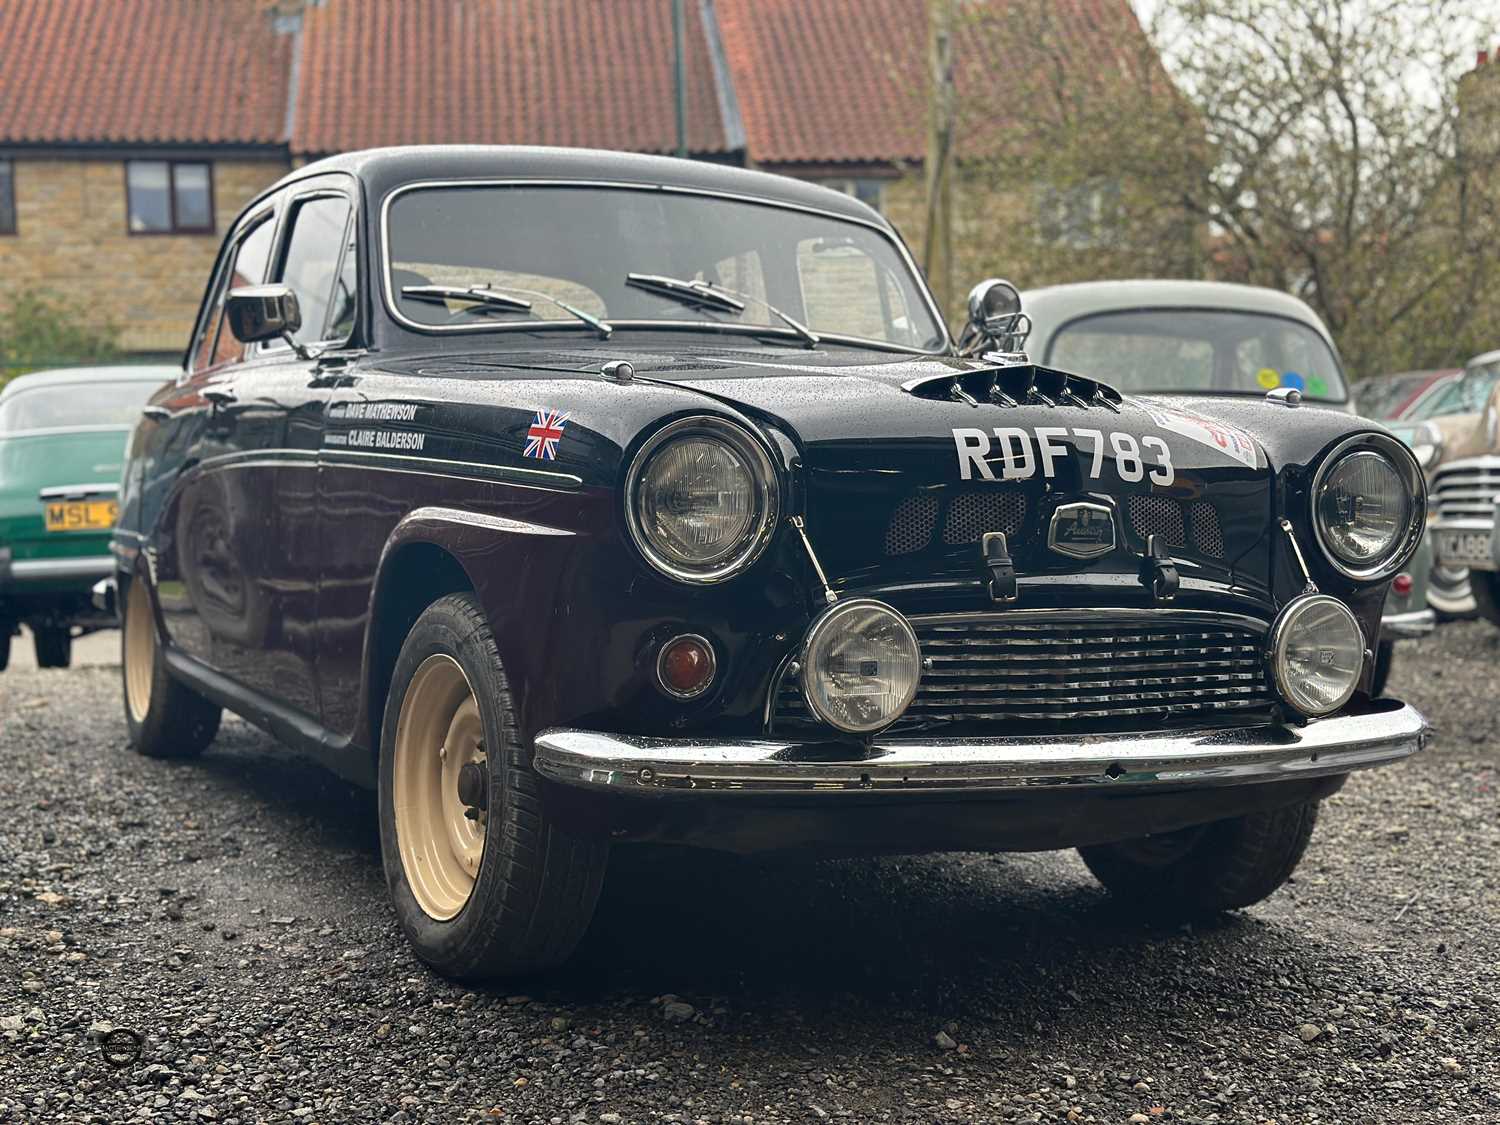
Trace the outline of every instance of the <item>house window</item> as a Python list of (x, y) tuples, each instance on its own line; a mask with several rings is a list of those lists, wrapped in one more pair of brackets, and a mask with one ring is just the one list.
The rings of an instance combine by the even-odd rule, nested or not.
[(170, 233), (212, 233), (214, 229), (211, 165), (203, 162), (149, 161), (128, 161), (126, 165), (128, 228), (131, 234)]
[(7, 159), (0, 159), (0, 235), (13, 234), (17, 233), (13, 163)]

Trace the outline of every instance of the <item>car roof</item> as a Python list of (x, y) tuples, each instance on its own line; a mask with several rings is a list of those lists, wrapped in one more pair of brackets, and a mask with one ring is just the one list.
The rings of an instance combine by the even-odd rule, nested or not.
[(1134, 279), (1063, 284), (1022, 292), (1022, 307), (1033, 323), (1033, 339), (1039, 344), (1047, 344), (1060, 327), (1082, 316), (1100, 313), (1162, 308), (1237, 310), (1277, 315), (1308, 325), (1333, 346), (1332, 338), (1318, 315), (1303, 301), (1287, 293), (1263, 287), (1211, 281)]
[(1500, 349), (1496, 349), (1488, 352), (1482, 353), (1473, 357), (1466, 362), (1465, 367), (1470, 367), (1500, 361)]
[(542, 146), (416, 145), (361, 150), (327, 157), (297, 169), (262, 193), (262, 197), (302, 179), (331, 172), (347, 173), (363, 181), (377, 199), (401, 184), (421, 181), (502, 179), (592, 181), (604, 184), (642, 184), (749, 197), (830, 212), (890, 229), (889, 223), (878, 212), (848, 194), (799, 180), (724, 164), (606, 150)]
[(123, 365), (63, 368), (32, 372), (15, 377), (0, 388), (0, 394), (7, 394), (42, 386), (56, 386), (76, 383), (125, 382), (129, 381), (160, 382), (176, 377), (182, 371), (177, 365)]

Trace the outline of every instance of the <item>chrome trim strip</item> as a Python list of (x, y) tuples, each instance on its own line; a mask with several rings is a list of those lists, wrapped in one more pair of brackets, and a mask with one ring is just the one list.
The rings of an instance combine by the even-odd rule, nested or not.
[(40, 500), (80, 498), (92, 495), (116, 495), (119, 490), (119, 483), (98, 482), (72, 485), (46, 487), (39, 491), (38, 496)]
[(1301, 727), (1270, 726), (1130, 735), (876, 741), (873, 745), (842, 743), (800, 743), (766, 739), (665, 739), (569, 729), (547, 729), (535, 738), (533, 767), (545, 778), (563, 785), (641, 796), (856, 794), (879, 792), (1001, 792), (1049, 788), (1180, 789), (1323, 776), (1391, 763), (1423, 750), (1431, 734), (1425, 718), (1410, 705), (1384, 699), (1357, 713), (1311, 722)]
[(1418, 638), (1429, 634), (1436, 629), (1436, 613), (1432, 608), (1382, 616), (1381, 625), (1381, 638), (1397, 640)]
[(1127, 621), (1158, 625), (1162, 632), (1172, 632), (1174, 627), (1189, 623), (1216, 624), (1244, 628), (1264, 634), (1269, 628), (1269, 621), (1245, 615), (1209, 610), (1187, 610), (1133, 607), (1099, 607), (1086, 609), (1005, 609), (987, 612), (970, 612), (911, 616), (909, 620), (916, 627), (956, 624), (990, 624), (1007, 627), (1033, 620), (1045, 627), (1061, 624), (1086, 624), (1108, 627)]
[[(904, 241), (881, 224), (819, 208), (739, 193), (638, 181), (512, 177), (495, 179), (455, 179), (419, 181), (402, 185), (385, 196), (380, 207), (379, 235), (381, 243), (379, 256), (380, 288), (387, 312), (398, 323), (424, 333), (495, 331), (496, 325), (467, 325), (445, 326), (426, 325), (411, 320), (398, 311), (391, 281), (390, 244), (390, 212), (393, 202), (402, 195), (416, 190), (449, 187), (561, 187), (622, 189), (723, 199), (817, 215), (842, 222), (864, 226), (887, 240), (907, 267), (933, 321), (942, 333), (941, 345), (936, 351), (908, 350), (915, 355), (938, 356), (950, 354), (954, 345), (945, 319)], [(858, 341), (888, 351), (892, 347), (888, 342), (839, 335), (844, 342)], [(644, 325), (631, 321), (614, 321), (615, 326), (636, 327)]]
[(113, 575), (115, 568), (115, 559), (110, 555), (59, 559), (27, 560), (11, 560), (8, 570), (9, 583), (18, 584), (89, 579), (96, 579)]

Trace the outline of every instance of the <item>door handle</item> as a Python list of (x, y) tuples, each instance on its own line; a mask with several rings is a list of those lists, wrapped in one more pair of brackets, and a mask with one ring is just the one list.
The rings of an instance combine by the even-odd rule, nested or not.
[(202, 391), (202, 397), (215, 407), (224, 407), (237, 402), (237, 397), (232, 391), (221, 388), (207, 388)]
[(154, 422), (163, 423), (169, 420), (171, 416), (170, 411), (163, 407), (154, 405), (149, 405), (142, 408), (141, 412), (144, 417)]

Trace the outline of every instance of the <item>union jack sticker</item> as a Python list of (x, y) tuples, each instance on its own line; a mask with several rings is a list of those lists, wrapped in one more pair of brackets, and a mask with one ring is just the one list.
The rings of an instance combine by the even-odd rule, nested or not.
[(527, 432), (527, 442), (523, 452), (524, 456), (555, 461), (560, 442), (570, 415), (553, 410), (537, 410), (534, 419)]

